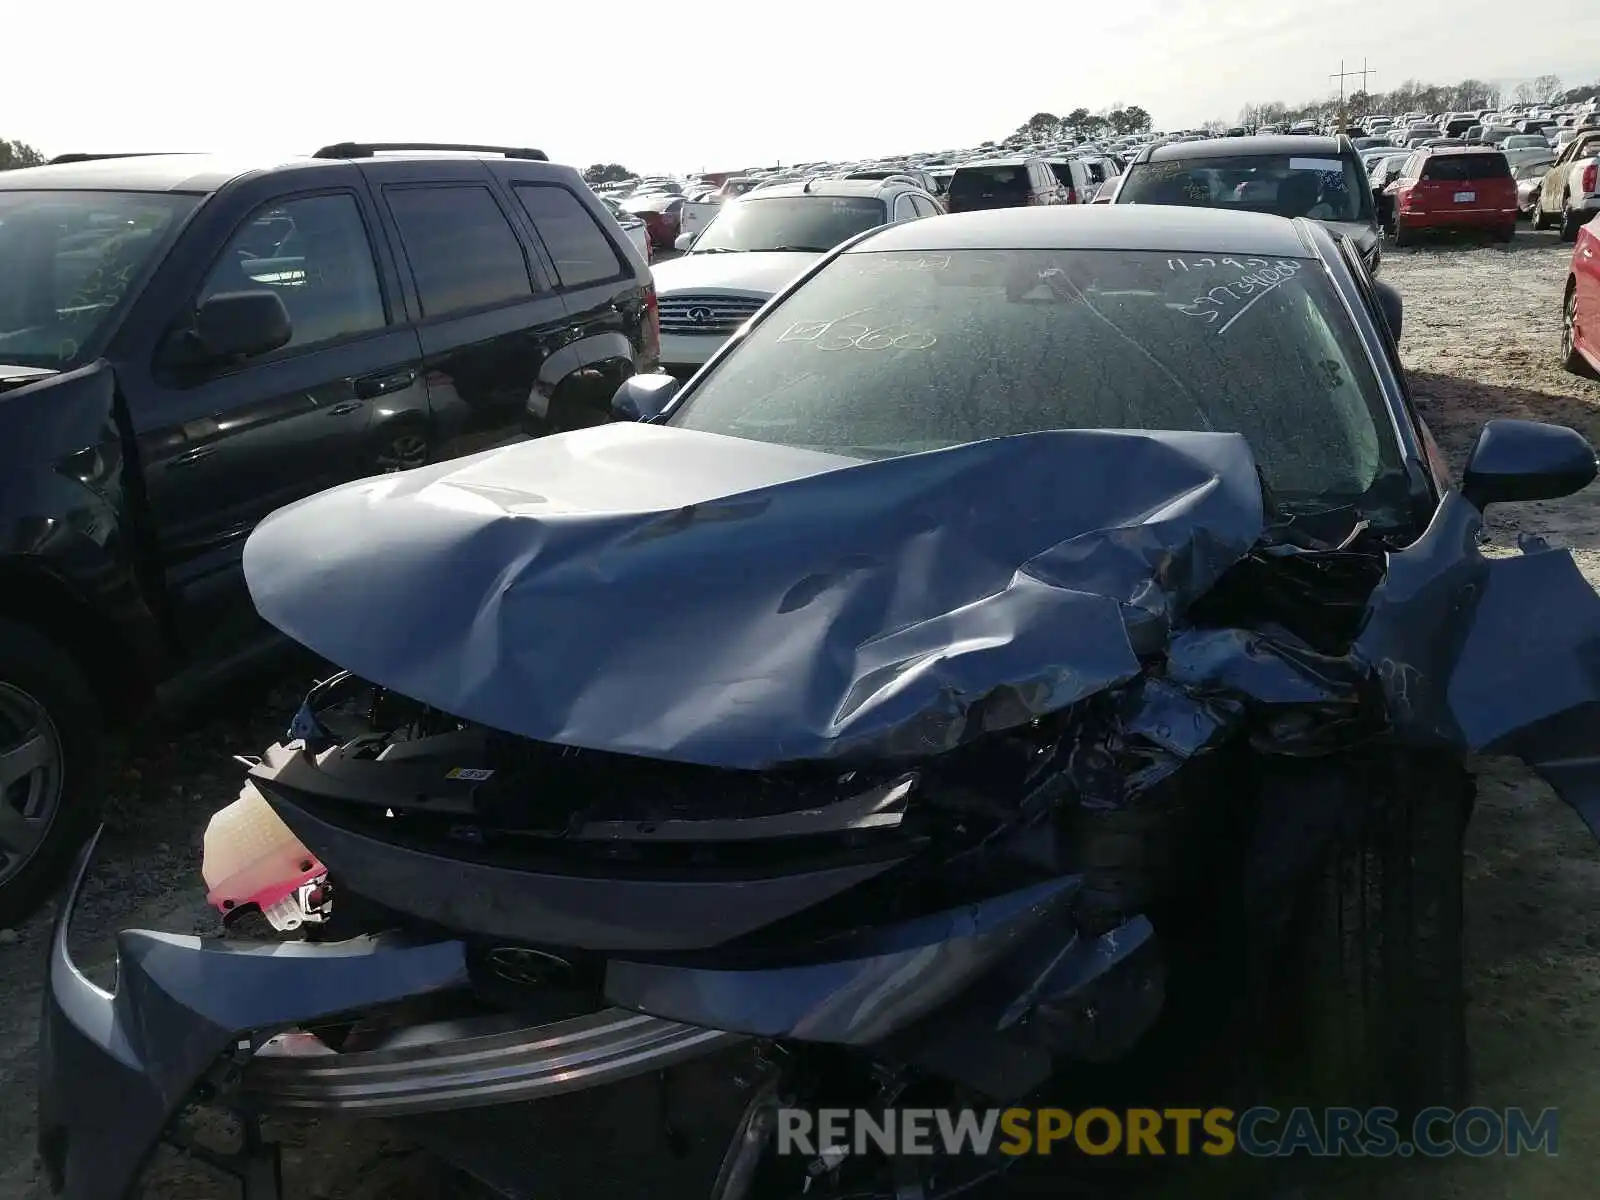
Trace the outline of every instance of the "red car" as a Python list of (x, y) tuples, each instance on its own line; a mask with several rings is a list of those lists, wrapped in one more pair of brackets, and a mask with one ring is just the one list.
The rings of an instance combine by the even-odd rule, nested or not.
[(679, 233), (680, 219), (684, 198), (680, 195), (667, 193), (629, 197), (620, 203), (623, 209), (645, 221), (652, 246), (672, 247)]
[(1578, 231), (1564, 297), (1562, 344), (1564, 367), (1573, 373), (1592, 376), (1600, 375), (1600, 216), (1596, 216)]
[(1394, 185), (1393, 235), (1396, 246), (1409, 244), (1420, 231), (1471, 230), (1488, 232), (1504, 243), (1513, 240), (1518, 213), (1516, 183), (1504, 154), (1497, 150), (1469, 147), (1445, 147), (1414, 152)]

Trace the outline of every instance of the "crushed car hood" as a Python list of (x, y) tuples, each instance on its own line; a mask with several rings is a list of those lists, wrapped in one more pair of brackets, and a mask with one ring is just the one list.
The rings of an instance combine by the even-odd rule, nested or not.
[(756, 769), (798, 760), (924, 756), (1059, 709), (1138, 674), (1138, 650), (1164, 647), (1172, 621), (1260, 538), (1264, 518), (1256, 465), (1239, 434), (1060, 431), (1020, 435), (872, 462), (665, 426), (617, 424), (562, 434), (443, 464), (347, 484), (274, 513), (248, 539), (243, 566), (258, 612), (288, 636), (362, 677), (459, 717), (537, 740), (726, 767)]

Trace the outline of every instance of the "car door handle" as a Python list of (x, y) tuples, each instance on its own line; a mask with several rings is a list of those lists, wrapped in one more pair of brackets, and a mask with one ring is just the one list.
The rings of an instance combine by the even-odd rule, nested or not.
[(364, 406), (361, 401), (349, 401), (337, 405), (327, 410), (327, 416), (341, 416), (360, 411)]
[(178, 468), (192, 465), (214, 454), (219, 447), (213, 445), (194, 449), (173, 458), (168, 465), (173, 468)]
[[(371, 375), (354, 380), (354, 389), (357, 396), (362, 399), (370, 399), (406, 389), (416, 382), (417, 374), (415, 370), (408, 369), (401, 371)], [(340, 406), (330, 411), (338, 413)]]

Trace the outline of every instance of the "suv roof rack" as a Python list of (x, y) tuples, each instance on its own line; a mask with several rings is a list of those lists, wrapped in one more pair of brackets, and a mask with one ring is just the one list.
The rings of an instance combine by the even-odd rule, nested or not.
[(413, 142), (375, 143), (344, 142), (325, 146), (314, 152), (311, 157), (321, 159), (346, 159), (369, 158), (380, 152), (417, 151), (434, 151), (497, 154), (506, 158), (548, 162), (549, 156), (540, 149), (477, 144)]
[(61, 154), (48, 159), (44, 165), (57, 165), (134, 157), (162, 156), (171, 153), (187, 153), (185, 152), (126, 152), (94, 153), (76, 152)]

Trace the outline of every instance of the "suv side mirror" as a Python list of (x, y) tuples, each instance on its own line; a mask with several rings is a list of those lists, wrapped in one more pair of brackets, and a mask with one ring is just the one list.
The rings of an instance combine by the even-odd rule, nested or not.
[(696, 238), (696, 234), (688, 232), (678, 234), (674, 241), (674, 249), (679, 252), (685, 252), (689, 250)]
[(648, 421), (663, 412), (682, 384), (676, 377), (662, 373), (632, 375), (621, 384), (613, 396), (611, 403), (612, 412), (619, 420), (634, 421)]
[(1395, 342), (1398, 344), (1401, 338), (1403, 325), (1403, 300), (1399, 292), (1393, 287), (1383, 282), (1374, 280), (1373, 284), (1387, 325)]
[(1577, 493), (1596, 479), (1597, 466), (1594, 448), (1580, 433), (1568, 427), (1527, 420), (1503, 418), (1489, 421), (1481, 429), (1468, 456), (1463, 475), (1462, 495), (1482, 512), (1489, 504), (1519, 501), (1554, 499)]
[(195, 312), (193, 332), (199, 347), (209, 359), (218, 360), (252, 356), (276, 350), (288, 343), (292, 336), (292, 324), (287, 310), (278, 294), (272, 290), (260, 289), (216, 294), (204, 301)]

